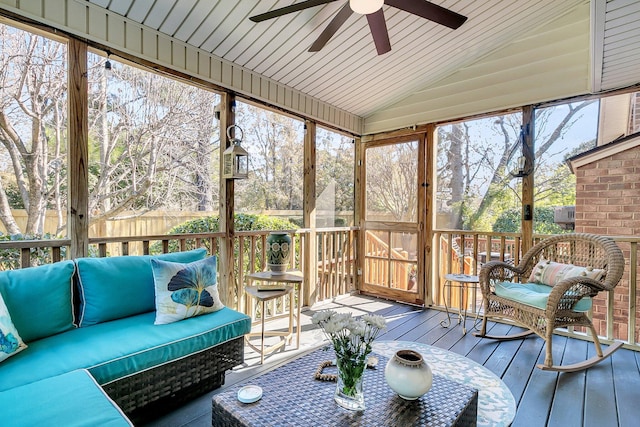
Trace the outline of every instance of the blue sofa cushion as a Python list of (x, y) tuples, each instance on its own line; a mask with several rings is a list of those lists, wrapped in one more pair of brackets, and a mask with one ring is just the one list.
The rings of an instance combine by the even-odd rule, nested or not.
[(26, 346), (12, 322), (7, 308), (0, 293), (0, 362), (26, 348)]
[(27, 349), (4, 361), (0, 366), (0, 391), (78, 369), (88, 369), (100, 385), (138, 372), (212, 347), (248, 333), (251, 326), (251, 319), (246, 315), (226, 307), (219, 311), (164, 325), (154, 325), (155, 312), (151, 312), (103, 323), (85, 328), (78, 328), (67, 332), (30, 343)]
[(0, 392), (1, 426), (8, 427), (56, 426), (74, 427), (87, 426), (116, 427), (133, 425), (112, 400), (105, 393), (86, 370), (74, 371), (15, 388), (8, 391)]
[(10, 313), (13, 323), (25, 342), (29, 342), (70, 330), (74, 329), (72, 303), (72, 278), (75, 268), (73, 261), (63, 261), (52, 264), (9, 271), (0, 272), (0, 291)]
[(203, 259), (206, 255), (206, 249), (197, 249), (191, 251), (170, 253), (154, 256), (124, 256), (100, 258), (81, 258), (76, 260), (78, 269), (80, 305), (79, 326), (83, 327), (155, 310), (154, 282), (151, 266), (151, 258), (169, 261), (187, 263)]
[(217, 282), (217, 258), (213, 256), (205, 259), (186, 264), (153, 259), (151, 261), (155, 286), (156, 314), (155, 323), (157, 325), (170, 323), (207, 313), (218, 311), (224, 307), (220, 300)]
[[(495, 284), (495, 292), (498, 296), (515, 301), (541, 309), (545, 310), (552, 287), (547, 285), (535, 283), (522, 283), (503, 282)], [(590, 297), (583, 297), (574, 307), (574, 311), (583, 312), (588, 311), (592, 305), (592, 301)]]

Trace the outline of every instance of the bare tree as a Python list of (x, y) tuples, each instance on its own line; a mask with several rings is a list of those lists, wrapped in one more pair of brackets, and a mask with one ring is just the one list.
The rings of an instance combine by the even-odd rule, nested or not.
[[(0, 181), (0, 219), (10, 234), (26, 233), (31, 235), (43, 233), (46, 210), (50, 207), (62, 209), (64, 196), (60, 190), (63, 185), (64, 159), (66, 148), (66, 70), (64, 64), (66, 50), (65, 45), (0, 24), (0, 36), (4, 42), (0, 58), (0, 78), (2, 89), (0, 97), (0, 142), (6, 151), (10, 160), (11, 176), (5, 175), (4, 182)], [(8, 188), (13, 186), (21, 205), (27, 212), (27, 225), (21, 230), (10, 211)]]
[(236, 206), (240, 209), (297, 210), (302, 209), (303, 201), (303, 160), (304, 156), (302, 122), (280, 114), (239, 102), (236, 121), (244, 130), (245, 137), (242, 145), (250, 154), (250, 175), (249, 179), (236, 182)]
[[(441, 195), (452, 208), (452, 216), (458, 228), (479, 229), (488, 216), (493, 217), (497, 210), (509, 207), (508, 200), (519, 200), (519, 181), (513, 179), (509, 172), (514, 167), (513, 163), (520, 154), (520, 131), (521, 123), (520, 114), (497, 116), (479, 140), (470, 138), (468, 128), (463, 128), (467, 123), (450, 125), (447, 131), (441, 131), (439, 135), (439, 185), (447, 194)], [(536, 115), (536, 167), (534, 172), (536, 177), (536, 200), (557, 193), (559, 185), (567, 185), (567, 171), (549, 163), (550, 151), (556, 144), (576, 122), (582, 110), (596, 101), (590, 100), (567, 105), (567, 110), (561, 119), (552, 124), (550, 120), (551, 109), (539, 110)], [(482, 179), (477, 179), (481, 168), (489, 173)], [(460, 222), (461, 213), (464, 217), (464, 222)]]
[[(149, 72), (121, 64), (114, 64), (110, 73), (104, 69), (104, 60), (91, 54), (89, 78), (90, 157), (89, 161), (91, 221), (125, 215), (137, 215), (156, 208), (212, 210), (218, 187), (211, 184), (216, 165), (211, 158), (219, 149), (219, 138), (213, 111), (217, 99), (214, 93)], [(58, 42), (4, 25), (0, 25), (3, 46), (0, 57), (0, 148), (0, 219), (9, 234), (43, 235), (47, 209), (56, 210), (58, 222), (57, 234), (65, 229), (67, 188), (66, 179), (66, 111), (66, 47)], [(10, 210), (23, 207), (27, 212), (27, 225), (21, 229)]]
[(91, 74), (95, 78), (97, 90), (91, 92), (90, 116), (96, 125), (90, 127), (92, 139), (99, 148), (99, 160), (94, 171), (95, 181), (91, 188), (90, 206), (93, 220), (112, 218), (126, 211), (128, 215), (137, 215), (153, 209), (166, 208), (209, 210), (213, 209), (212, 163), (211, 154), (219, 148), (219, 139), (214, 119), (215, 94), (153, 73), (120, 64), (114, 64), (106, 79), (102, 61), (96, 61)]
[(417, 142), (407, 142), (405, 143), (381, 146), (367, 149), (366, 160), (366, 189), (367, 211), (374, 213), (391, 214), (395, 221), (414, 221), (417, 217), (417, 155), (418, 147)]

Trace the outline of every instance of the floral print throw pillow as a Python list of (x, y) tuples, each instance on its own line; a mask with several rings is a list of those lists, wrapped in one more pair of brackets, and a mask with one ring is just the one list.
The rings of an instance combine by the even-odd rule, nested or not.
[(17, 353), (25, 349), (28, 346), (23, 342), (11, 320), (8, 310), (1, 294), (0, 295), (0, 362)]
[(217, 282), (217, 258), (214, 256), (187, 264), (164, 261), (155, 259), (151, 259), (155, 286), (156, 318), (155, 325), (171, 323), (203, 314), (217, 311), (225, 307), (220, 300)]

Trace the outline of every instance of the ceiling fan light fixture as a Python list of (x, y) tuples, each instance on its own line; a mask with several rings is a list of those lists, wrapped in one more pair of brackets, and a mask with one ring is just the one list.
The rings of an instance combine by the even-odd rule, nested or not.
[(370, 14), (375, 12), (379, 10), (384, 4), (384, 0), (349, 0), (349, 4), (351, 9), (356, 13), (364, 15)]

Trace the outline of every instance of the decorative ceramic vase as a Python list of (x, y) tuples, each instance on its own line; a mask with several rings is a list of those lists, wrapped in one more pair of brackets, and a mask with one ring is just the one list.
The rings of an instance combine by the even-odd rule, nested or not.
[(420, 397), (430, 389), (432, 384), (432, 372), (429, 366), (425, 363), (421, 354), (412, 350), (399, 350), (395, 354), (388, 362), (385, 368), (385, 378), (389, 387), (397, 393), (402, 398), (406, 400), (414, 400)]
[(285, 232), (276, 232), (278, 231), (270, 233), (266, 240), (267, 265), (273, 274), (284, 274), (288, 268), (290, 255), (291, 237)]
[(363, 357), (351, 359), (345, 358), (336, 358), (337, 372), (337, 384), (334, 399), (339, 406), (348, 410), (359, 411), (363, 411), (365, 407), (363, 388), (364, 373), (366, 366), (366, 357)]

